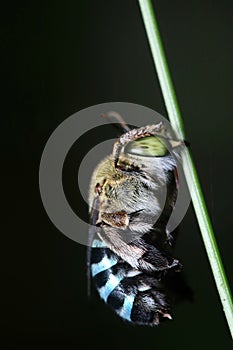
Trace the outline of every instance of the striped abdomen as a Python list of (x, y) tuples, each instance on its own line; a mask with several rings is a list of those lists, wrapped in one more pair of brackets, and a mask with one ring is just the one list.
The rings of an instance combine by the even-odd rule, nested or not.
[(128, 321), (139, 324), (150, 325), (157, 325), (162, 317), (171, 318), (169, 311), (170, 309), (169, 303), (163, 291), (163, 287), (161, 283), (160, 274), (156, 274), (150, 275), (133, 268), (114, 253), (110, 249), (106, 247), (102, 241), (95, 239), (92, 244), (91, 265), (91, 273), (100, 296), (119, 316)]

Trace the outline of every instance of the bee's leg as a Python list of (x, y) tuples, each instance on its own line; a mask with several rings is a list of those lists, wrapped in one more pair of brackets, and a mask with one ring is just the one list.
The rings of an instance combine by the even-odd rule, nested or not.
[(154, 246), (149, 245), (144, 242), (139, 245), (137, 244), (138, 247), (143, 246), (145, 250), (145, 251), (142, 255), (138, 260), (138, 265), (141, 270), (149, 272), (150, 271), (165, 271), (171, 269), (175, 269), (176, 271), (180, 271), (181, 267), (182, 267), (178, 259), (176, 259), (162, 251)]
[(137, 289), (136, 295), (134, 301), (133, 307), (131, 313), (131, 318), (132, 322), (141, 324), (158, 325), (162, 319), (172, 319), (170, 312), (171, 312), (171, 301), (164, 287), (163, 282), (160, 277), (150, 277), (144, 274), (142, 274), (134, 277), (134, 284)]

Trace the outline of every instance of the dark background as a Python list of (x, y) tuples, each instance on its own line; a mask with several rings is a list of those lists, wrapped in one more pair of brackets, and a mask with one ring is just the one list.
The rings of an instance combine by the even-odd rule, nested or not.
[[(38, 171), (41, 154), (47, 140), (55, 128), (70, 115), (88, 106), (111, 101), (125, 101), (147, 106), (167, 116), (158, 82), (154, 70), (137, 2), (132, 0), (110, 1), (93, 1), (65, 1), (61, 2), (21, 1), (16, 4), (7, 2), (1, 12), (1, 44), (2, 52), (1, 75), (2, 90), (1, 147), (2, 152), (1, 185), (2, 218), (1, 223), (1, 330), (1, 349), (38, 348), (95, 348), (130, 349), (153, 348), (194, 349), (207, 347), (211, 349), (230, 349), (230, 336), (194, 214), (191, 206), (180, 227), (180, 233), (176, 248), (176, 254), (182, 262), (187, 279), (194, 291), (195, 303), (185, 302), (175, 307), (173, 321), (167, 322), (156, 328), (137, 327), (120, 321), (100, 300), (93, 289), (92, 302), (88, 302), (86, 291), (85, 262), (86, 249), (62, 235), (53, 225), (47, 216), (40, 199), (38, 183)], [(233, 286), (232, 231), (232, 59), (232, 1), (163, 1), (158, 0), (154, 4), (166, 53), (185, 124), (186, 133), (196, 165), (229, 282)], [(77, 185), (71, 182), (70, 188)]]

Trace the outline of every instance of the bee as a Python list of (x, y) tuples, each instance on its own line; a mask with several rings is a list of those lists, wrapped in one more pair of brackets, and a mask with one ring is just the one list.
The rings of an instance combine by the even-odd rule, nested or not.
[(88, 253), (88, 268), (100, 297), (119, 316), (123, 319), (136, 324), (153, 326), (159, 324), (162, 320), (171, 319), (171, 301), (166, 283), (166, 277), (171, 270), (174, 274), (181, 270), (181, 265), (178, 259), (172, 257), (173, 238), (171, 234), (167, 232), (166, 227), (175, 205), (178, 191), (178, 180), (176, 160), (179, 155), (179, 149), (185, 142), (175, 139), (162, 123), (136, 128), (131, 128), (121, 120), (119, 120), (124, 132), (113, 145), (112, 153), (100, 162), (94, 171), (91, 179), (89, 191), (90, 239), (92, 243)]

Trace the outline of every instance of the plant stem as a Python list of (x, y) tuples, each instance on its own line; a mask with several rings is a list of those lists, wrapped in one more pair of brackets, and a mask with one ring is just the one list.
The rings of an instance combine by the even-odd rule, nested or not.
[[(194, 208), (200, 229), (206, 250), (212, 270), (217, 288), (220, 297), (231, 334), (233, 338), (233, 307), (231, 294), (230, 290), (214, 234), (199, 181), (196, 170), (189, 152), (186, 148), (182, 157), (185, 176), (188, 185)], [(152, 5), (150, 0), (138, 0), (142, 15), (150, 47), (165, 103), (170, 121), (173, 128), (179, 138), (185, 139), (183, 123), (179, 107), (170, 75), (157, 24)]]

